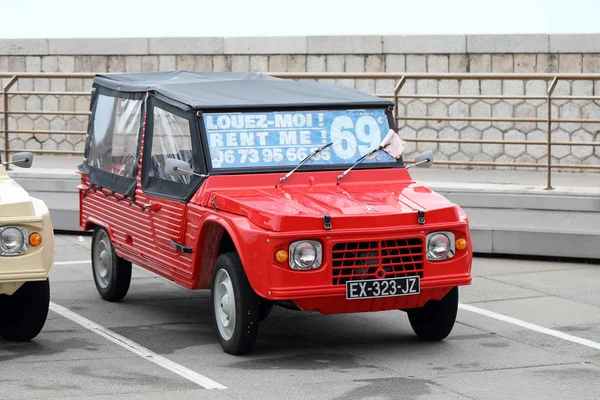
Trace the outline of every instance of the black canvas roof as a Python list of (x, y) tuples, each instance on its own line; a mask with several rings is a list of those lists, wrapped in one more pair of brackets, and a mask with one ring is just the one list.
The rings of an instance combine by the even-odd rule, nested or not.
[(339, 85), (314, 82), (305, 82), (276, 78), (260, 74), (225, 72), (205, 72), (174, 71), (166, 72), (107, 74), (99, 74), (93, 79), (96, 84), (113, 90), (125, 92), (145, 92), (149, 90), (197, 109), (284, 108), (330, 106), (368, 107), (379, 106), (386, 107), (392, 105), (390, 101)]

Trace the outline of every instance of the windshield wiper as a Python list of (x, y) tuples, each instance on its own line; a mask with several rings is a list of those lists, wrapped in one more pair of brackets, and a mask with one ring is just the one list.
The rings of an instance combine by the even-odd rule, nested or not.
[(280, 182), (283, 182), (282, 183), (286, 180), (301, 166), (309, 160), (314, 156), (333, 144), (333, 142), (331, 142), (315, 150), (302, 160), (296, 167), (281, 178), (280, 177)]
[(387, 144), (384, 146), (379, 146), (369, 152), (356, 161), (356, 163), (354, 164), (342, 173), (342, 174), (338, 175), (338, 180), (340, 180), (344, 178), (350, 171), (351, 170), (365, 159), (371, 155), (379, 151), (388, 146)]

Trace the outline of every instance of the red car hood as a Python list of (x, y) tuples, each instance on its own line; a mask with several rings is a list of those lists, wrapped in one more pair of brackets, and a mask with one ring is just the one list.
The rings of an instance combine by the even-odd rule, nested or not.
[(202, 192), (202, 204), (211, 207), (215, 205), (221, 210), (246, 216), (255, 224), (269, 230), (278, 231), (301, 230), (324, 230), (324, 215), (330, 216), (332, 229), (345, 229), (375, 227), (409, 226), (418, 224), (418, 211), (424, 211), (426, 223), (452, 223), (460, 220), (458, 208), (444, 197), (412, 181), (406, 170), (385, 171), (386, 177), (374, 179), (382, 172), (370, 170), (352, 171), (338, 186), (337, 181), (337, 173), (326, 172), (312, 173), (298, 173), (293, 184), (275, 185), (279, 177), (271, 174), (260, 176), (260, 182), (270, 181), (271, 185), (267, 186), (258, 184), (252, 185), (253, 176), (238, 177), (236, 188), (230, 177), (212, 177)]

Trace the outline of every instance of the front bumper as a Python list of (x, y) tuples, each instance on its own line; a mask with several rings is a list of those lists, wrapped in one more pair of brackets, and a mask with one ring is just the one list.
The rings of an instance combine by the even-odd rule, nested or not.
[[(440, 299), (454, 286), (470, 285), (471, 281), (472, 249), (467, 221), (450, 226), (426, 226), (427, 230), (397, 229), (345, 232), (330, 231), (323, 235), (301, 235), (296, 233), (287, 237), (281, 235), (265, 238), (266, 246), (258, 252), (256, 259), (245, 265), (252, 286), (259, 295), (271, 300), (285, 300), (294, 302), (302, 310), (318, 310), (322, 313), (331, 313), (387, 310), (419, 307), (432, 299)], [(421, 293), (416, 295), (369, 299), (346, 300), (346, 280), (353, 280), (384, 278), (411, 275), (420, 275)], [(278, 248), (286, 250), (290, 243), (297, 240), (318, 240), (323, 246), (323, 263), (318, 269), (307, 271), (297, 271), (290, 269), (287, 263), (279, 263), (273, 259)], [(441, 261), (428, 261), (425, 255), (425, 238), (427, 234), (443, 230), (452, 231), (457, 236), (467, 239), (468, 245), (465, 250), (458, 251), (452, 259)], [(336, 259), (334, 246), (351, 242), (369, 242), (381, 244), (376, 248), (360, 249), (354, 250), (349, 261), (358, 258), (358, 253), (373, 252), (373, 264), (356, 264), (346, 267), (345, 260)], [(408, 247), (415, 239), (420, 241), (422, 248), (414, 254), (391, 256), (388, 249), (383, 246), (384, 242), (407, 243)], [(390, 258), (410, 257), (418, 265), (417, 269), (390, 269)], [(355, 269), (364, 270), (380, 271), (381, 275), (353, 277), (346, 279), (339, 278), (348, 272), (342, 270)], [(341, 252), (349, 253), (347, 245)]]
[[(342, 297), (346, 297), (346, 285), (331, 285), (323, 287), (312, 287), (270, 288), (268, 298), (275, 300), (302, 299), (313, 298)], [(471, 284), (472, 278), (470, 273), (446, 276), (442, 278), (421, 279), (420, 284), (421, 288), (421, 292), (429, 290), (448, 288), (455, 286), (463, 286)], [(400, 297), (408, 297), (406, 296), (397, 296)]]
[(4, 257), (0, 256), (0, 294), (6, 294), (10, 295), (16, 291), (24, 282), (33, 281), (46, 280), (50, 273), (52, 262), (48, 263), (46, 254), (48, 251), (47, 246), (53, 246), (52, 240), (48, 240), (52, 243), (39, 246), (34, 250), (30, 247), (27, 253), (18, 256)]

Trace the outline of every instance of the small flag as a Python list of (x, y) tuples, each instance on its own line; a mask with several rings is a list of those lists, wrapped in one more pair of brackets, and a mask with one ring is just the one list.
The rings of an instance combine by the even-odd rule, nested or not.
[(388, 133), (385, 137), (380, 144), (380, 148), (381, 148), (390, 155), (396, 159), (399, 159), (403, 152), (406, 144), (399, 136), (394, 130), (390, 129)]

